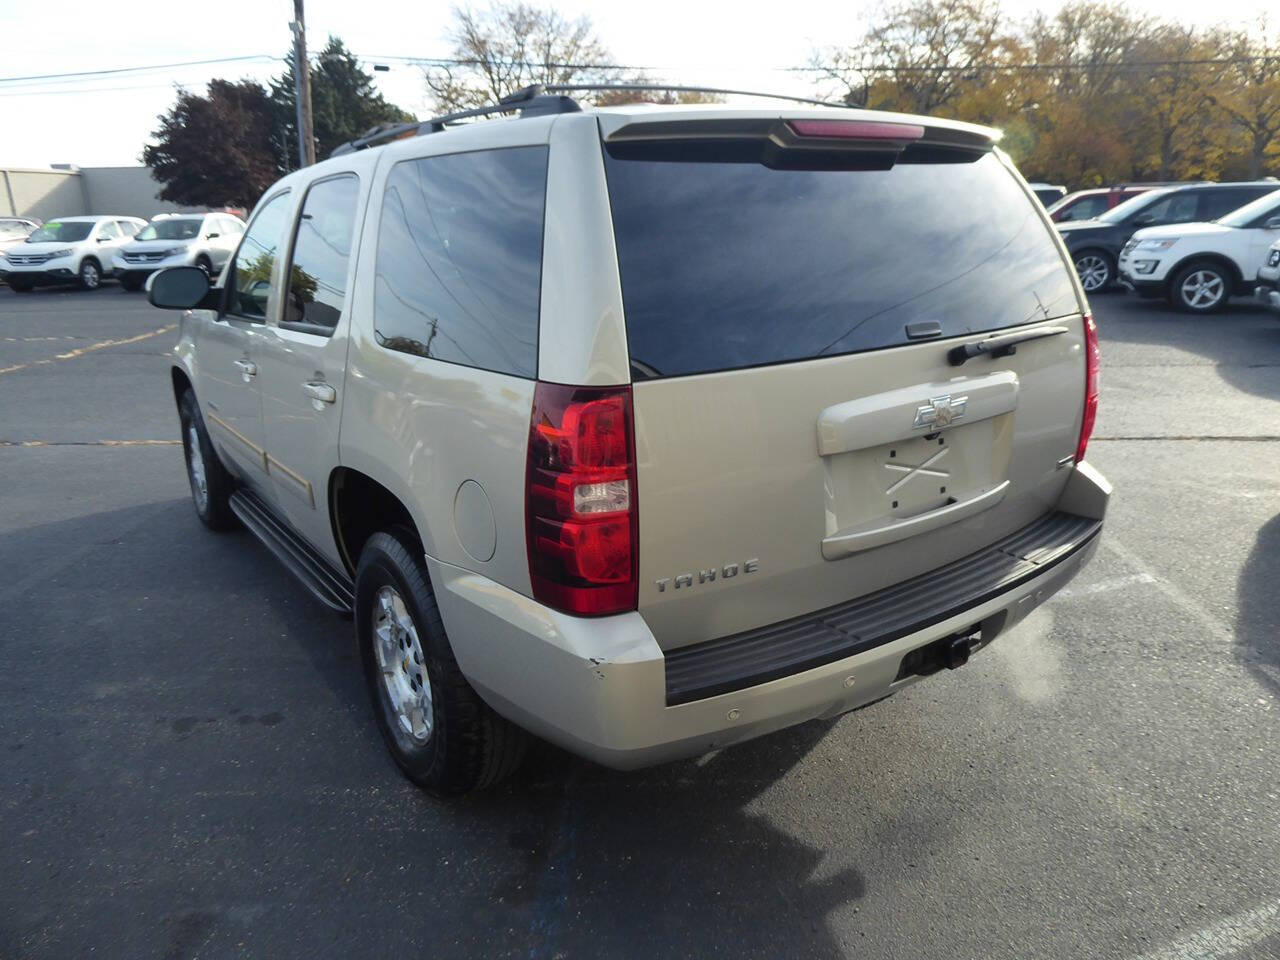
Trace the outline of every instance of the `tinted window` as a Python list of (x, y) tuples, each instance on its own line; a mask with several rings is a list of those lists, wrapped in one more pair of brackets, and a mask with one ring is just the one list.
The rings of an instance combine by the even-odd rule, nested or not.
[(379, 231), (376, 276), (375, 329), (378, 342), (387, 348), (465, 365), (528, 377), (536, 376), (538, 317), (547, 147), (535, 146), (476, 152), (404, 161), (393, 167), (386, 184)]
[(1280, 190), (1273, 190), (1233, 210), (1219, 219), (1220, 223), (1233, 227), (1258, 227), (1280, 211)]
[(1096, 217), (1108, 209), (1106, 195), (1091, 195), (1081, 199), (1066, 210), (1061, 219), (1067, 221), (1089, 219)]
[(997, 157), (989, 153), (969, 162), (898, 163), (889, 170), (771, 169), (759, 164), (621, 159), (605, 155), (633, 371), (638, 377), (679, 375), (863, 351), (906, 343), (906, 323), (936, 320), (947, 337), (1073, 313), (1078, 309), (1070, 276), (1038, 211)]
[(33, 232), (30, 237), (30, 242), (74, 242), (86, 239), (95, 225), (92, 221), (50, 221)]
[(319, 332), (331, 332), (340, 318), (345, 296), (359, 185), (354, 175), (314, 183), (307, 192), (297, 227), (289, 276), (289, 295), (284, 318), (286, 322), (320, 328)]
[(1252, 188), (1228, 188), (1217, 190), (1206, 191), (1204, 209), (1201, 218), (1205, 220), (1215, 220), (1271, 192), (1277, 188), (1264, 186)]
[(1165, 195), (1143, 209), (1138, 216), (1146, 222), (1160, 224), (1191, 222), (1199, 219), (1197, 214), (1200, 194), (1196, 192), (1178, 192)]
[(250, 318), (265, 318), (273, 269), (284, 230), (288, 205), (286, 192), (273, 197), (258, 213), (238, 248), (227, 285), (229, 290), (228, 312)]

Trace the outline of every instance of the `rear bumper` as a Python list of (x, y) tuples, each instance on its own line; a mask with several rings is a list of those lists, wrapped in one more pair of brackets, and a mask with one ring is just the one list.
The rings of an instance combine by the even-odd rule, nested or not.
[(554, 743), (607, 766), (629, 769), (700, 754), (814, 718), (835, 716), (886, 696), (920, 679), (903, 673), (905, 655), (945, 637), (979, 634), (983, 647), (1067, 583), (1096, 552), (1110, 487), (1100, 475), (1085, 463), (1076, 467), (1056, 513), (969, 557), (870, 597), (800, 620), (828, 629), (835, 620), (840, 627), (826, 634), (810, 630), (807, 641), (796, 646), (797, 621), (664, 654), (638, 612), (591, 620), (564, 615), (474, 573), (427, 558), (436, 594), (460, 667), (474, 687), (501, 714)]

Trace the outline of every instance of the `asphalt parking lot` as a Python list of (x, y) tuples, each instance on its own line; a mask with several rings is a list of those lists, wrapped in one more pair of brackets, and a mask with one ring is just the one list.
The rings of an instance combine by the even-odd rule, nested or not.
[(1097, 560), (1063, 593), (966, 666), (839, 721), (814, 723), (705, 758), (632, 774), (615, 774), (543, 748), (510, 784), (450, 806), (429, 799), (402, 778), (381, 745), (366, 699), (350, 625), (321, 608), (247, 533), (208, 535), (190, 508), (166, 366), (176, 317), (111, 284), (96, 292), (0, 293), (0, 957), (463, 956), (552, 958), (611, 957), (1195, 958), (1280, 956), (1280, 320), (1244, 303), (1217, 317), (1193, 318), (1118, 293), (1095, 298), (1104, 356), (1102, 410), (1089, 456), (1117, 488)]

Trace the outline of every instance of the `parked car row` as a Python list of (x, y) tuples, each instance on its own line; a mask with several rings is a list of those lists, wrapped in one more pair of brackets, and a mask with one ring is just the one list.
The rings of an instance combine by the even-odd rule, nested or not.
[(1231, 296), (1251, 294), (1270, 245), (1280, 237), (1280, 182), (1268, 180), (1236, 183), (1201, 183), (1148, 189), (1093, 218), (1060, 222), (1056, 224), (1087, 293), (1098, 293), (1118, 283), (1145, 297), (1163, 297), (1184, 310), (1203, 314), (1221, 308)]
[(245, 231), (242, 219), (229, 213), (160, 214), (148, 223), (140, 218), (109, 215), (58, 218), (41, 225), (28, 220), (0, 219), (0, 277), (16, 292), (27, 292), (38, 286), (75, 283), (84, 289), (96, 289), (105, 277), (116, 277), (126, 290), (140, 290), (150, 275), (165, 266), (185, 265), (199, 267), (212, 277), (220, 272)]

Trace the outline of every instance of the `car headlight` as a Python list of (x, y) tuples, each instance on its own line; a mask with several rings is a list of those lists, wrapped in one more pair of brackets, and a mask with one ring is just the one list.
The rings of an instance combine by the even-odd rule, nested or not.
[(1171, 239), (1151, 239), (1138, 241), (1135, 249), (1153, 251), (1160, 251), (1169, 249), (1177, 242), (1177, 238)]
[(49, 259), (56, 259), (70, 256), (75, 252), (71, 247), (54, 251), (48, 255)]

